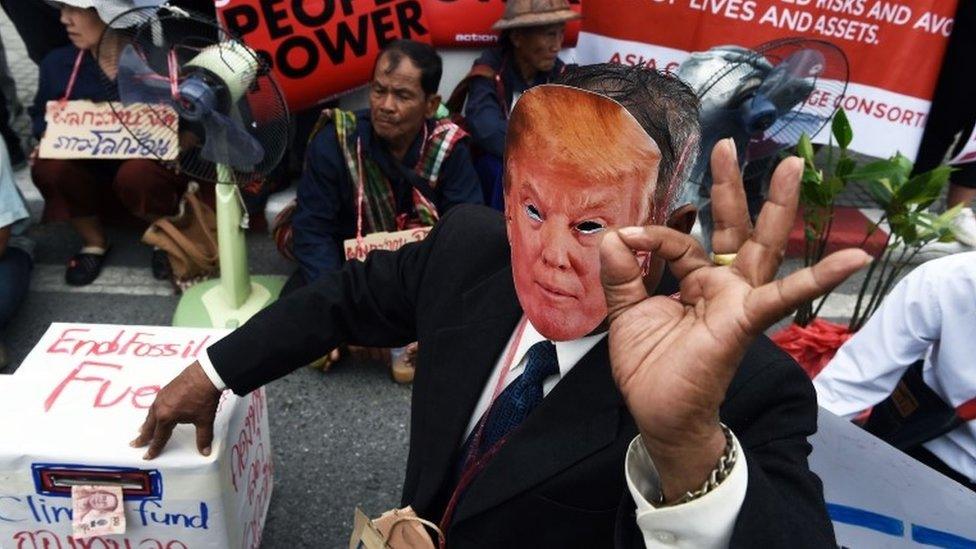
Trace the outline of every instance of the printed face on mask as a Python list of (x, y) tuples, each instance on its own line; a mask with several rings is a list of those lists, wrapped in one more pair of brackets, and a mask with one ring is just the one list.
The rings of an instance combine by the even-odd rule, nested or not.
[[(575, 108), (571, 96), (545, 99), (566, 99), (564, 116), (553, 119), (553, 106), (550, 102), (540, 109), (534, 108), (544, 99), (528, 92), (515, 108), (527, 111), (512, 116), (521, 118), (514, 129), (519, 133), (507, 150), (506, 169), (507, 185), (505, 199), (508, 234), (512, 252), (513, 277), (520, 304), (535, 328), (549, 339), (560, 341), (576, 339), (594, 330), (606, 317), (607, 307), (600, 279), (599, 245), (607, 229), (646, 223), (650, 209), (652, 192), (655, 186), (660, 155), (655, 144), (620, 106), (604, 98), (598, 99), (608, 104)], [(621, 138), (630, 140), (630, 145), (609, 152)], [(581, 98), (594, 101), (592, 94), (574, 91)], [(607, 134), (609, 124), (616, 127), (616, 136)], [(630, 126), (616, 125), (616, 117)], [(608, 120), (593, 120), (601, 116), (610, 116)]]

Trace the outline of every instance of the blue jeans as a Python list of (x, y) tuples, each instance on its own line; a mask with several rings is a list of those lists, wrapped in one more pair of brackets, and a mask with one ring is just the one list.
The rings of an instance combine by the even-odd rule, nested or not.
[(0, 259), (0, 337), (27, 293), (30, 279), (30, 272), (32, 268), (32, 260), (26, 252), (18, 248), (8, 247)]

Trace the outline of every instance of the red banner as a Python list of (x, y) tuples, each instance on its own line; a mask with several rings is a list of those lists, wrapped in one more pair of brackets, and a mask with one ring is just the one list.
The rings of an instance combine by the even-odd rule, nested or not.
[[(425, 10), (430, 26), (433, 45), (440, 47), (457, 47), (461, 48), (490, 46), (497, 43), (498, 35), (490, 28), (504, 13), (505, 0), (424, 0)], [(580, 28), (580, 21), (576, 20), (567, 24), (565, 43), (567, 47), (575, 46)], [(582, 13), (583, 0), (568, 0), (573, 10)]]
[(855, 134), (854, 150), (885, 157), (899, 150), (908, 157), (915, 155), (948, 38), (951, 31), (957, 0), (917, 0), (898, 2), (882, 0), (603, 0), (587, 3), (577, 57), (582, 63), (611, 61), (673, 69), (687, 57), (688, 52), (706, 50), (714, 46), (730, 44), (751, 47), (779, 38), (801, 36), (829, 41), (842, 49), (849, 59), (851, 84), (845, 97), (817, 98), (832, 101), (848, 110)]
[(229, 0), (217, 6), (222, 20), (230, 31), (237, 34), (272, 65), (276, 79), (282, 87), (290, 109), (301, 109), (367, 83), (370, 79), (375, 58), (385, 45), (399, 38), (406, 38), (430, 43), (430, 30), (420, 0), (291, 0)]
[[(485, 48), (496, 44), (498, 36), (491, 28), (504, 12), (505, 0), (216, 0), (216, 7), (223, 24), (270, 63), (290, 107), (297, 111), (368, 83), (376, 56), (385, 45), (399, 38), (408, 38), (441, 47)], [(575, 45), (580, 28), (578, 19), (567, 25), (566, 45)], [(582, 0), (569, 0), (573, 9), (582, 12)]]

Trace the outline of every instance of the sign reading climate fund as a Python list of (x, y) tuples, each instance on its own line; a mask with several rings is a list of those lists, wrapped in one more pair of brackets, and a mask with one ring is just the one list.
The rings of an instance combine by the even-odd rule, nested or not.
[[(778, 38), (801, 36), (828, 41), (843, 49), (850, 61), (850, 84), (844, 97), (815, 94), (807, 99), (811, 104), (841, 106), (847, 111), (856, 135), (851, 149), (875, 156), (887, 157), (898, 151), (912, 159), (916, 155), (947, 40), (951, 32), (957, 0), (916, 0), (899, 2), (878, 0), (602, 0), (585, 4), (583, 27), (577, 48), (577, 57), (581, 63), (615, 62), (674, 70), (692, 52), (728, 44), (752, 47)], [(821, 132), (819, 141), (826, 142), (828, 132)]]

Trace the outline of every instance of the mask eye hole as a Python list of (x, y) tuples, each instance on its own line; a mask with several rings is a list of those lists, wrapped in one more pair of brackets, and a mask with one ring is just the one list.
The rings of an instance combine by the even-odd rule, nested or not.
[(594, 221), (585, 221), (576, 225), (576, 230), (583, 234), (594, 234), (599, 232), (605, 229), (604, 225), (598, 222)]
[(525, 205), (527, 216), (531, 219), (535, 221), (541, 222), (542, 218), (541, 214), (535, 206), (531, 204)]

